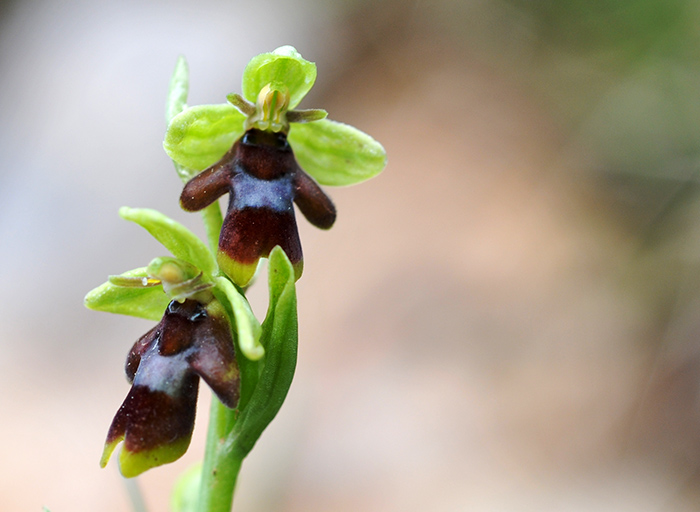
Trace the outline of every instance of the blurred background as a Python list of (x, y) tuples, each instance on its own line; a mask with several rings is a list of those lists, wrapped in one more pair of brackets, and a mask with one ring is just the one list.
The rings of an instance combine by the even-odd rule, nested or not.
[[(323, 233), (299, 219), (307, 266), (299, 284), (300, 348), (297, 376), (285, 406), (244, 465), (234, 508), (239, 511), (691, 511), (700, 509), (700, 4), (697, 0), (451, 0), (197, 2), (3, 0), (0, 4), (0, 284), (0, 510), (126, 512), (131, 506), (114, 462), (101, 471), (98, 462), (109, 423), (128, 390), (122, 367), (131, 344), (153, 324), (143, 320), (87, 311), (81, 306), (84, 294), (113, 274), (144, 265), (165, 251), (140, 228), (118, 219), (120, 205), (156, 208), (202, 234), (198, 216), (178, 210), (180, 183), (161, 146), (167, 85), (178, 54), (187, 56), (191, 73), (190, 104), (223, 102), (227, 93), (239, 91), (242, 69), (252, 56), (289, 43), (319, 67), (318, 82), (301, 106), (326, 108), (332, 117), (370, 133), (386, 147), (390, 162), (384, 174), (360, 186), (329, 190), (340, 212), (336, 227)], [(209, 391), (203, 388), (194, 443), (184, 459), (139, 478), (150, 511), (167, 510), (170, 490), (177, 476), (202, 456)], [(264, 315), (266, 292), (263, 279), (250, 292), (256, 313)]]

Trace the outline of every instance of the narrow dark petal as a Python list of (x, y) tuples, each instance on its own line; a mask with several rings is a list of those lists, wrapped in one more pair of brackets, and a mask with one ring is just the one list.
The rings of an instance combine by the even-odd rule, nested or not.
[(295, 202), (302, 213), (310, 223), (319, 228), (324, 229), (329, 229), (334, 223), (336, 219), (336, 210), (334, 204), (321, 188), (309, 175), (299, 168), (296, 172), (294, 177), (295, 195)]
[(235, 356), (235, 350), (228, 321), (223, 318), (219, 319), (215, 316), (211, 316), (197, 329), (195, 347), (188, 359), (191, 367), (211, 388), (223, 404), (230, 408), (234, 408), (237, 404), (239, 396), (240, 378), (238, 366)]
[(233, 161), (237, 151), (237, 143), (224, 156), (221, 160), (192, 178), (185, 186), (180, 197), (180, 203), (182, 208), (187, 211), (198, 211), (208, 206), (223, 195), (230, 192), (230, 181), (232, 177)]

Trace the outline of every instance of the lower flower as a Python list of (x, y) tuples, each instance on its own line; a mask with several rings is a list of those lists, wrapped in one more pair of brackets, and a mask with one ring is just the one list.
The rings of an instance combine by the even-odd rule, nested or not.
[(117, 445), (123, 441), (119, 459), (120, 470), (125, 477), (134, 477), (151, 468), (174, 461), (184, 454), (189, 445), (194, 425), (199, 378), (204, 379), (224, 405), (234, 409), (238, 401), (240, 380), (229, 324), (221, 305), (215, 299), (206, 304), (188, 298), (182, 303), (173, 300), (168, 306), (161, 322), (138, 340), (131, 349), (126, 364), (126, 373), (132, 387), (114, 419), (109, 430), (101, 461), (102, 468), (106, 465)]

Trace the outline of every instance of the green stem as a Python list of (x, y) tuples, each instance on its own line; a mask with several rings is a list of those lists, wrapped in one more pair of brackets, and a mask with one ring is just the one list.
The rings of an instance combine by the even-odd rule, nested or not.
[[(243, 457), (233, 457), (225, 448), (225, 442), (235, 422), (237, 411), (228, 408), (219, 401), (216, 396), (212, 396), (208, 430), (201, 479), (198, 512), (231, 512), (234, 492), (238, 474), (242, 464)], [(209, 246), (213, 253), (217, 251), (223, 219), (218, 201), (215, 202), (201, 211)]]
[(242, 464), (243, 456), (238, 456), (230, 448), (230, 443), (225, 443), (234, 422), (236, 411), (227, 408), (213, 395), (209, 421), (209, 426), (201, 478), (199, 502), (197, 512), (230, 512), (238, 474)]

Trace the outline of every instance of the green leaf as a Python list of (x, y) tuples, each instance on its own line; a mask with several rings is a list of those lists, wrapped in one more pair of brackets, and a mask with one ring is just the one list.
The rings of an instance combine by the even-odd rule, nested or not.
[(179, 56), (175, 68), (170, 81), (166, 105), (166, 122), (170, 123), (172, 119), (186, 108), (189, 86), (189, 75), (187, 62), (183, 56)]
[(284, 85), (289, 89), (290, 97), (289, 109), (293, 109), (311, 89), (316, 79), (316, 65), (306, 60), (291, 46), (283, 46), (270, 53), (264, 53), (252, 58), (243, 72), (242, 89), (243, 97), (255, 104), (259, 93), (266, 84)]
[(165, 134), (164, 147), (167, 154), (178, 164), (186, 168), (200, 171), (214, 164), (230, 149), (233, 144), (244, 132), (243, 127), (245, 116), (231, 104), (202, 105), (187, 108), (172, 119)]
[(208, 277), (216, 273), (218, 269), (215, 259), (207, 247), (197, 236), (184, 226), (157, 211), (150, 209), (141, 209), (122, 207), (119, 212), (120, 216), (126, 220), (132, 221), (140, 225), (145, 229), (170, 251), (172, 255), (194, 265)]
[[(116, 285), (108, 281), (88, 293), (83, 301), (87, 308), (99, 311), (128, 315), (155, 321), (160, 320), (170, 300), (160, 286), (138, 287)], [(120, 277), (127, 278), (147, 278), (147, 269), (143, 267), (123, 273)]]
[(329, 120), (322, 120), (303, 124), (292, 124), (288, 137), (298, 162), (305, 171), (323, 185), (341, 186), (356, 184), (371, 178), (380, 173), (386, 165), (386, 153), (382, 145), (365, 133), (349, 125)]
[(233, 441), (233, 450), (242, 458), (253, 448), (254, 444), (282, 406), (292, 382), (296, 364), (298, 334), (294, 270), (288, 258), (282, 249), (277, 245), (270, 254), (268, 272), (270, 295), (270, 301), (267, 315), (262, 327), (261, 342), (265, 347), (264, 365), (255, 389), (247, 405), (241, 411), (238, 419), (232, 431)]
[(259, 342), (261, 334), (261, 326), (252, 311), (248, 302), (233, 284), (226, 277), (217, 277), (215, 283), (223, 291), (228, 299), (232, 309), (236, 324), (236, 329), (238, 337), (238, 342), (242, 352), (249, 359), (255, 361), (261, 359), (265, 353), (263, 346)]

